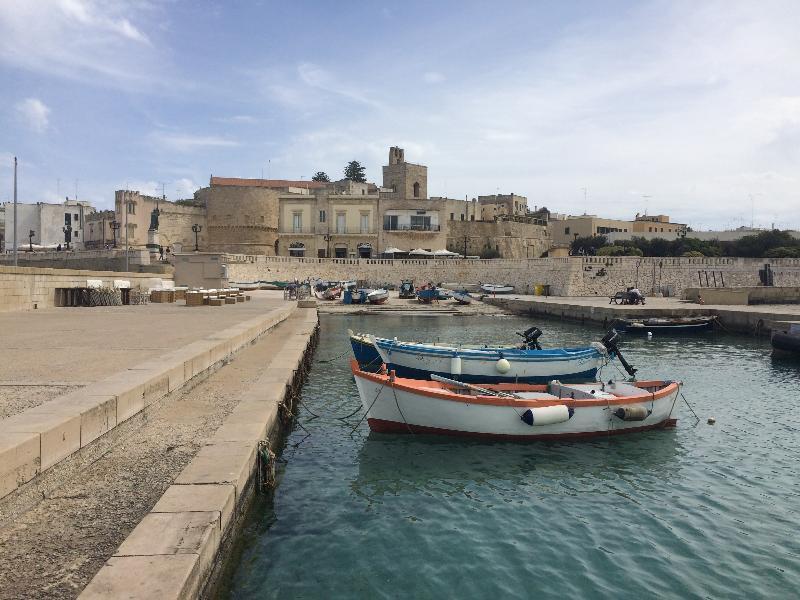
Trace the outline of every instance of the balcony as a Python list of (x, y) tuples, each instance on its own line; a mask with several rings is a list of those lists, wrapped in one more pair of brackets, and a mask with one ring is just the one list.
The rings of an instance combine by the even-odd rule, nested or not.
[(345, 227), (335, 228), (331, 231), (330, 230), (330, 235), (375, 235), (377, 232), (373, 229), (363, 229), (359, 227), (353, 227), (349, 228)]
[(291, 234), (302, 235), (304, 234), (309, 235), (315, 233), (315, 227), (311, 226), (305, 227), (285, 227), (281, 229), (280, 233), (289, 235)]
[(426, 225), (391, 225), (385, 223), (383, 229), (385, 231), (424, 231), (437, 232), (441, 230), (440, 225), (436, 224)]

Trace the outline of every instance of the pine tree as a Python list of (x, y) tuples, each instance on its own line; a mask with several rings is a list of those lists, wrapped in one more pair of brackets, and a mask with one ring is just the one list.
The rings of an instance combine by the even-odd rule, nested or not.
[(366, 183), (365, 169), (358, 161), (354, 160), (348, 163), (345, 168), (344, 171), (345, 178), (355, 182), (362, 183)]
[(322, 171), (318, 171), (313, 175), (311, 179), (312, 181), (323, 182), (330, 182), (330, 178), (329, 177), (326, 173)]

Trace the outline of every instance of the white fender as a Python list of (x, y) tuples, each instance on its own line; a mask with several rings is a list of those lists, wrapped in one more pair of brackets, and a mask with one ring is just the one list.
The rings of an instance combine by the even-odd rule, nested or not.
[(509, 372), (511, 368), (510, 362), (504, 358), (500, 358), (496, 363), (496, 369), (499, 373), (504, 374)]
[(451, 375), (461, 375), (462, 371), (462, 360), (459, 356), (455, 356), (451, 358), (450, 365), (450, 371)]

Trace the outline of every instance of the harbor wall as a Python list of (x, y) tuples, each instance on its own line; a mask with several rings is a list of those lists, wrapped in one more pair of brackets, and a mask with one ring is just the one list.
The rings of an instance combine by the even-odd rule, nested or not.
[(15, 311), (51, 307), (55, 306), (55, 290), (59, 288), (78, 288), (87, 287), (87, 279), (101, 279), (105, 285), (112, 286), (114, 280), (129, 280), (132, 287), (149, 287), (151, 280), (156, 278), (172, 280), (172, 275), (155, 275), (147, 273), (64, 269), (51, 269), (28, 267), (14, 267), (0, 265), (0, 312)]
[[(125, 271), (126, 267), (137, 272), (162, 273), (171, 270), (170, 264), (162, 263), (151, 263), (149, 251), (145, 250), (130, 249), (127, 264), (124, 249), (63, 251), (49, 251), (25, 252), (21, 250), (18, 255), (17, 266), (59, 269), (71, 269), (107, 271)], [(0, 265), (13, 265), (13, 254), (9, 253), (0, 254)]]
[[(800, 286), (800, 259), (774, 259), (711, 257), (695, 258), (585, 257), (480, 260), (476, 259), (332, 259), (277, 257), (225, 254), (209, 255), (204, 260), (225, 266), (217, 271), (227, 276), (218, 285), (227, 283), (318, 278), (330, 280), (364, 279), (374, 285), (385, 283), (399, 284), (401, 279), (413, 279), (417, 285), (424, 282), (474, 284), (481, 282), (512, 284), (519, 293), (532, 293), (537, 285), (549, 286), (550, 296), (609, 296), (628, 287), (638, 287), (647, 295), (681, 296), (686, 288), (756, 287), (762, 285), (765, 267), (774, 286), (783, 287)], [(175, 279), (180, 285), (186, 271), (181, 262), (176, 262)]]

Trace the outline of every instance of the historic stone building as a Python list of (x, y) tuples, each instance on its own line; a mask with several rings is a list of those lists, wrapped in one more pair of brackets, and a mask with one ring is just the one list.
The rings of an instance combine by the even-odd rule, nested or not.
[(116, 233), (111, 223), (116, 222), (116, 212), (109, 209), (92, 213), (86, 216), (84, 228), (84, 248), (89, 249), (101, 249), (107, 246), (114, 247), (117, 240), (118, 231)]
[(118, 190), (115, 194), (115, 217), (120, 226), (117, 236), (117, 245), (123, 247), (144, 248), (148, 242), (148, 232), (151, 222), (151, 216), (154, 209), (158, 208), (159, 214), (158, 241), (161, 246), (176, 252), (193, 249), (195, 244), (195, 235), (191, 227), (196, 224), (202, 228), (197, 239), (201, 250), (205, 247), (207, 231), (206, 226), (206, 207), (202, 205), (190, 205), (167, 201), (162, 198), (143, 195), (136, 191)]
[[(58, 244), (78, 250), (83, 248), (85, 218), (95, 210), (88, 201), (67, 200), (60, 204), (39, 202), (33, 204), (17, 203), (17, 247), (21, 248), (31, 243), (36, 245), (56, 248)], [(5, 237), (6, 250), (13, 249), (14, 212), (12, 203), (6, 203), (5, 228), (8, 233)], [(33, 231), (32, 237), (28, 236)]]

